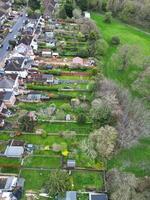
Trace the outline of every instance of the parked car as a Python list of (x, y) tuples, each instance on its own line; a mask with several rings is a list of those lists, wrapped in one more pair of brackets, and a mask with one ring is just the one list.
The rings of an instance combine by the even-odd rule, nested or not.
[(3, 46), (3, 44), (0, 44), (0, 48), (4, 47)]

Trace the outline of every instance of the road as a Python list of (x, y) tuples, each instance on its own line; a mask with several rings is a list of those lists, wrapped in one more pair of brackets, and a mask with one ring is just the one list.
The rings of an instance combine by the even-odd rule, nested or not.
[(3, 62), (8, 53), (7, 49), (9, 45), (9, 40), (12, 40), (16, 34), (17, 36), (19, 32), (19, 30), (22, 26), (23, 28), (23, 21), (26, 20), (27, 17), (26, 16), (25, 11), (22, 16), (19, 16), (15, 24), (12, 28), (12, 32), (7, 35), (2, 44), (4, 45), (2, 46), (4, 47), (0, 48), (0, 63), (4, 63)]

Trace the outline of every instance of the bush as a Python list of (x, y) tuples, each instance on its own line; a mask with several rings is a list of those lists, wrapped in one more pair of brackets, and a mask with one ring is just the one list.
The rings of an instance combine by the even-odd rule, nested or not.
[(91, 112), (91, 117), (93, 121), (94, 126), (97, 128), (99, 128), (106, 125), (114, 125), (116, 122), (116, 118), (112, 115), (111, 111), (108, 107), (104, 106), (100, 106), (102, 107), (99, 107), (91, 109), (90, 114)]
[(119, 45), (120, 43), (120, 38), (117, 36), (113, 36), (111, 40), (111, 43), (114, 45)]
[(79, 115), (78, 113), (77, 119), (77, 123), (80, 124), (85, 124), (86, 122), (86, 115), (84, 113), (80, 113)]
[(104, 22), (107, 23), (111, 23), (112, 19), (112, 13), (110, 12), (106, 12), (104, 18)]
[(43, 130), (41, 136), (43, 139), (47, 138), (48, 134), (47, 132)]
[(105, 41), (107, 40), (101, 39), (97, 41), (96, 53), (96, 57), (99, 59), (100, 56), (104, 56), (107, 52), (109, 46), (107, 42)]
[(57, 111), (55, 116), (57, 120), (65, 120), (65, 115), (64, 111), (60, 110)]
[(19, 120), (19, 127), (21, 131), (29, 132), (33, 132), (35, 127), (35, 121), (34, 121), (27, 115), (22, 116)]
[(61, 136), (66, 139), (70, 138), (71, 139), (75, 137), (76, 136), (76, 132), (74, 131), (65, 131), (59, 134), (61, 135)]
[(68, 103), (66, 103), (62, 105), (61, 108), (63, 111), (68, 112), (72, 110), (70, 109), (72, 109), (70, 104)]
[(91, 72), (92, 77), (93, 76), (96, 76), (98, 72), (98, 69), (97, 68), (93, 68)]

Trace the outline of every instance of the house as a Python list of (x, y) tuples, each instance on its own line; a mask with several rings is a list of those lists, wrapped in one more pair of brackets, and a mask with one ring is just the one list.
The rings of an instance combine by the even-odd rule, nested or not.
[(3, 109), (6, 108), (6, 107), (3, 101), (0, 100), (0, 114), (1, 114)]
[[(26, 59), (23, 57), (14, 57), (6, 61), (4, 68), (6, 74), (16, 74), (20, 76), (18, 77), (25, 78), (26, 78), (28, 74), (26, 67), (27, 67), (27, 63), (27, 59)], [(32, 66), (30, 65), (28, 67), (29, 68)]]
[(6, 3), (0, 7), (0, 10), (4, 11), (7, 16), (11, 16), (10, 15), (12, 11), (12, 9), (10, 5), (11, 4), (6, 4)]
[(33, 37), (28, 35), (23, 35), (19, 42), (19, 44), (24, 43), (22, 44), (29, 45), (30, 45), (32, 41)]
[(19, 45), (15, 47), (14, 53), (17, 53), (25, 57), (29, 57), (33, 59), (34, 61), (34, 56), (35, 58), (33, 51), (33, 49), (28, 45), (22, 43), (20, 44)]
[(105, 193), (89, 193), (89, 200), (108, 200), (108, 195)]
[(4, 154), (6, 157), (21, 158), (23, 156), (25, 148), (25, 143), (21, 141), (18, 141), (12, 140), (10, 144), (7, 146), (5, 151)]
[(0, 76), (0, 92), (12, 92), (15, 94), (13, 95), (17, 95), (19, 94), (19, 90), (18, 75), (16, 74), (12, 74), (8, 75)]
[(0, 118), (0, 128), (4, 127), (5, 123), (5, 120), (2, 118)]
[(38, 45), (37, 41), (33, 38), (30, 45), (31, 46), (33, 50), (37, 51), (38, 49)]
[(5, 12), (0, 10), (0, 28), (4, 23), (7, 18), (6, 17), (6, 16)]
[(50, 74), (42, 74), (42, 75), (41, 79), (45, 82), (49, 84), (53, 84), (54, 82), (54, 76)]
[(79, 57), (75, 57), (74, 59), (73, 57), (72, 64), (75, 65), (79, 65), (83, 66), (84, 64), (84, 60), (83, 59)]
[[(17, 200), (21, 199), (22, 194), (22, 190), (24, 186), (24, 181), (26, 181), (22, 178), (20, 178), (17, 176), (12, 174), (8, 175), (10, 174), (4, 175), (6, 174), (0, 174), (0, 200)], [(19, 194), (21, 195), (18, 195)]]
[(0, 100), (4, 102), (5, 106), (8, 108), (12, 107), (15, 103), (16, 102), (16, 98), (14, 94), (14, 92), (10, 91), (6, 92), (0, 92)]
[[(11, 113), (12, 112), (8, 110), (6, 104), (4, 102), (4, 95), (0, 100), (0, 116), (5, 117), (10, 117)], [(4, 125), (4, 121), (2, 119), (0, 122), (1, 123), (1, 127), (5, 126)]]
[(4, 12), (6, 15), (7, 16), (9, 16), (11, 14), (12, 10), (11, 4), (10, 0), (0, 0), (0, 10)]

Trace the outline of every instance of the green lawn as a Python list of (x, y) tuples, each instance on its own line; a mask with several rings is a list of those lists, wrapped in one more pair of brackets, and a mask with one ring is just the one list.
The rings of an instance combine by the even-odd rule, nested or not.
[[(113, 19), (111, 24), (104, 23), (103, 18), (104, 20), (104, 16), (94, 13), (92, 14), (92, 19), (95, 20), (95, 21), (101, 32), (105, 40), (110, 44), (110, 43), (112, 36), (119, 36), (120, 40), (121, 40), (121, 44), (129, 44), (138, 45), (141, 49), (142, 52), (144, 56), (149, 56), (150, 48), (150, 36), (146, 34), (141, 31), (136, 30), (130, 26), (129, 26), (114, 19)], [(111, 79), (117, 80), (118, 81), (124, 85), (124, 86), (129, 87), (132, 83), (137, 77), (141, 71), (141, 69), (138, 69), (134, 67), (129, 67), (129, 69), (124, 72), (120, 72), (115, 69), (117, 68), (113, 68), (111, 64), (110, 59), (112, 55), (116, 50), (117, 47), (110, 45), (108, 49), (108, 51), (104, 59), (105, 65), (103, 69), (104, 74)]]
[(86, 171), (88, 172), (81, 171), (77, 172), (78, 171), (76, 171), (72, 172), (72, 173), (74, 188), (72, 189), (77, 190), (81, 190), (83, 191), (93, 189), (97, 189), (95, 190), (100, 191), (100, 189), (101, 189), (103, 185), (103, 181), (101, 173), (95, 172), (90, 172)]
[(68, 103), (68, 102), (67, 100), (63, 100), (55, 99), (57, 100), (52, 100), (45, 102), (37, 103), (33, 102), (35, 103), (18, 103), (19, 110), (20, 109), (30, 111), (37, 111), (40, 109), (38, 108), (43, 109), (44, 109), (48, 107), (52, 104), (55, 104), (57, 108), (58, 107), (59, 107), (66, 103)]
[(44, 129), (47, 133), (59, 133), (63, 131), (74, 131), (78, 134), (89, 134), (92, 130), (92, 124), (86, 124), (80, 125), (76, 123), (69, 123), (65, 122), (67, 123), (41, 123), (43, 124), (39, 125), (39, 129), (40, 128)]
[(118, 168), (123, 171), (130, 172), (134, 173), (136, 176), (149, 176), (150, 174), (150, 138), (147, 138), (140, 140), (139, 144), (129, 149), (126, 149), (121, 151), (115, 156), (110, 160), (108, 162), (108, 168), (114, 168), (114, 167)]
[(45, 157), (39, 156), (29, 156), (31, 157), (27, 157), (24, 162), (24, 166), (27, 167), (39, 167), (54, 168), (60, 168), (61, 166), (61, 158), (59, 157), (55, 157), (43, 156)]
[(42, 171), (30, 170), (22, 170), (21, 177), (25, 178), (26, 182), (25, 180), (25, 190), (36, 190), (36, 191), (41, 189), (43, 185), (47, 179), (48, 175), (51, 172), (46, 171)]
[(10, 165), (19, 166), (21, 162), (19, 159), (14, 158), (0, 157), (0, 166), (3, 165), (8, 165), (9, 166)]

